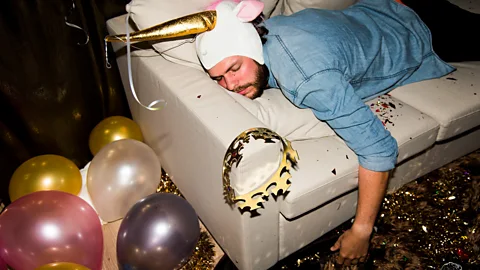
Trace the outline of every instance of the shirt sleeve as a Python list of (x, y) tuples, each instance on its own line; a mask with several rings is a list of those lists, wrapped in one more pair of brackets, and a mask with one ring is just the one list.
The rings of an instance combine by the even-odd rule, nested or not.
[(346, 81), (342, 73), (337, 70), (327, 70), (314, 75), (305, 81), (297, 88), (296, 95), (294, 102), (297, 106), (312, 109), (316, 117), (321, 120), (326, 121), (356, 154), (360, 165), (365, 168), (374, 171), (387, 171), (393, 169), (396, 163), (398, 152), (398, 146), (396, 141), (391, 135), (389, 131), (385, 129), (382, 123), (356, 93), (350, 83)]

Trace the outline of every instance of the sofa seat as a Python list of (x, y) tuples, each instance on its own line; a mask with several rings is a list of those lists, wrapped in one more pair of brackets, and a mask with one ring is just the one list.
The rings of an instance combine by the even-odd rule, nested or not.
[(458, 69), (450, 74), (441, 78), (427, 81), (420, 82), (395, 89), (391, 93), (392, 96), (408, 104), (424, 114), (431, 117), (440, 124), (440, 129), (438, 133), (437, 141), (447, 140), (479, 125), (480, 123), (480, 62), (469, 62), (467, 63), (452, 63)]
[[(293, 141), (292, 145), (299, 155), (299, 170), (292, 171), (291, 186), (288, 194), (280, 204), (280, 211), (285, 218), (292, 219), (356, 189), (358, 184), (358, 164), (357, 157), (338, 136), (330, 136), (318, 139), (313, 144), (309, 141)], [(379, 118), (396, 139), (399, 146), (398, 163), (430, 147), (435, 143), (440, 126), (437, 121), (418, 110), (388, 95), (383, 95), (366, 103)]]
[[(397, 88), (388, 94), (366, 102), (385, 125), (399, 143), (399, 153), (397, 164), (432, 146), (434, 143), (449, 139), (472, 129), (480, 125), (480, 62), (466, 62), (453, 64), (458, 70), (440, 78), (416, 83)], [(301, 169), (292, 173), (292, 185), (289, 193), (281, 203), (280, 211), (286, 219), (293, 219), (327, 203), (357, 188), (358, 181), (357, 176), (358, 163), (355, 154), (336, 136), (320, 138), (314, 147), (316, 151), (312, 151), (312, 144), (303, 142), (293, 142), (292, 146), (297, 150), (301, 159), (300, 163)]]

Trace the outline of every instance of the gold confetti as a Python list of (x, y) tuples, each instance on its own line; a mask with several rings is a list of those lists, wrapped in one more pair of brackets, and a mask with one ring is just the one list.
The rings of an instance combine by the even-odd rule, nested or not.
[[(455, 261), (462, 265), (465, 269), (480, 269), (480, 236), (478, 232), (480, 225), (480, 174), (472, 175), (466, 164), (470, 162), (477, 171), (480, 164), (480, 150), (471, 154), (405, 185), (395, 192), (387, 195), (384, 199), (376, 225), (380, 230), (373, 235), (370, 245), (370, 268), (364, 269), (440, 269), (446, 262)], [(294, 258), (283, 263), (282, 269), (337, 269), (332, 267), (336, 253), (329, 252), (329, 248), (343, 232), (351, 226), (351, 222), (347, 222), (322, 237), (323, 238), (333, 238), (332, 242), (318, 246), (297, 256), (290, 255)], [(342, 269), (359, 269), (346, 266)]]

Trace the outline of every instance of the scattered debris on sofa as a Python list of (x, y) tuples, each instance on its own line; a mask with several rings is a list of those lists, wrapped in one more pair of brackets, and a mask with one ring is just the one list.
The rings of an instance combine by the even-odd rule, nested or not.
[[(370, 108), (377, 116), (382, 122), (386, 129), (388, 129), (388, 125), (395, 126), (394, 120), (401, 115), (396, 113), (397, 106), (399, 108), (403, 107), (403, 104), (397, 101), (394, 101), (389, 94), (387, 94), (377, 97), (377, 101), (370, 104)], [(397, 102), (397, 104), (394, 103)]]

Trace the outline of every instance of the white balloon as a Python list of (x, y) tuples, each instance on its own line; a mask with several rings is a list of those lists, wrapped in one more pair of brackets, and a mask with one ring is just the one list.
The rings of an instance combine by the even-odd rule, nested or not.
[(142, 142), (131, 139), (124, 139), (109, 143), (102, 148), (94, 157), (89, 166), (87, 174), (87, 189), (94, 207), (102, 220), (106, 222), (111, 222), (123, 218), (132, 206), (139, 200), (153, 193), (155, 193), (161, 178), (161, 165), (155, 153), (149, 146)]
[[(90, 162), (86, 164), (84, 168), (80, 169), (80, 171), (82, 178), (82, 187), (80, 193), (77, 195), (85, 201), (96, 211), (95, 207), (92, 202), (92, 201), (88, 192), (87, 185), (87, 174), (90, 163)], [(103, 221), (99, 216), (100, 221), (102, 225), (107, 224), (107, 222)], [(98, 211), (97, 214), (98, 216)]]

